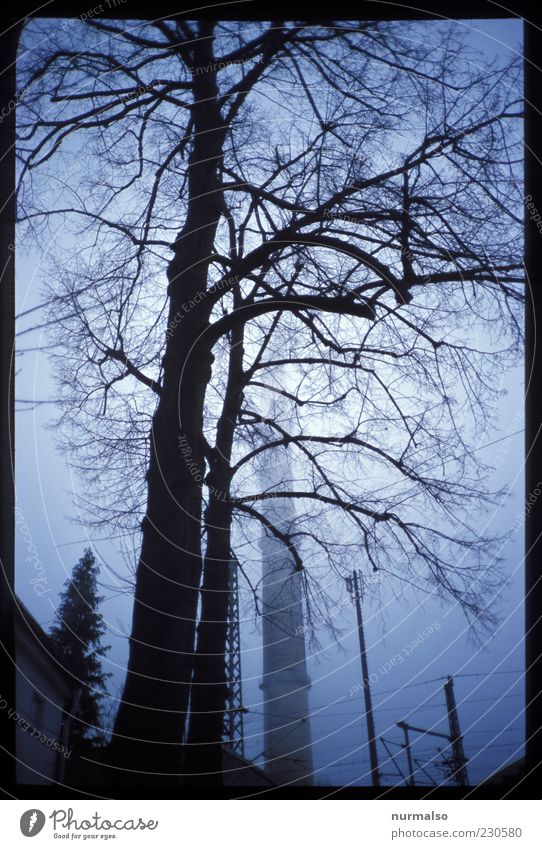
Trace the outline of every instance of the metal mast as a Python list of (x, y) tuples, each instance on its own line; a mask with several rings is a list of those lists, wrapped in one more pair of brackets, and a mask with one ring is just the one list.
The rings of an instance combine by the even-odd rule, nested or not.
[(464, 752), (462, 735), (461, 735), (453, 687), (453, 678), (448, 676), (447, 682), (444, 686), (448, 715), (450, 733), (439, 732), (419, 727), (402, 721), (395, 724), (403, 730), (405, 737), (405, 743), (403, 747), (406, 751), (409, 767), (409, 778), (408, 782), (411, 786), (415, 785), (413, 766), (408, 733), (411, 730), (419, 733), (444, 738), (450, 742), (452, 749), (452, 758), (448, 761), (444, 761), (445, 765), (449, 765), (451, 769), (450, 778), (454, 779), (459, 786), (469, 787), (467, 768), (467, 759)]
[(228, 622), (226, 648), (226, 678), (229, 690), (225, 715), (224, 728), (224, 741), (229, 747), (244, 757), (244, 739), (243, 716), (244, 710), (242, 696), (241, 655), (239, 612), (238, 564), (235, 558), (231, 558), (229, 566), (229, 591)]
[(448, 713), (450, 732), (450, 739), (452, 746), (454, 764), (456, 781), (461, 786), (469, 786), (466, 763), (467, 763), (463, 745), (463, 739), (461, 734), (454, 693), (453, 684), (453, 678), (448, 676), (447, 682), (444, 686)]

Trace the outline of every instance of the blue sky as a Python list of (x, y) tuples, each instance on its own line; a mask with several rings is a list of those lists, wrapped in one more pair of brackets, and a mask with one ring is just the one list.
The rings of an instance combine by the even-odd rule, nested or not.
[[(453, 675), (471, 780), (479, 780), (521, 753), (523, 734), (523, 525), (513, 518), (523, 510), (523, 374), (520, 367), (502, 376), (502, 387), (508, 393), (500, 402), (498, 425), (488, 447), (477, 447), (487, 460), (500, 458), (494, 484), (508, 487), (509, 495), (490, 517), (493, 529), (516, 528), (503, 550), (509, 579), (493, 602), (502, 622), (483, 646), (474, 641), (461, 612), (452, 604), (405, 591), (385, 592), (383, 605), (375, 599), (366, 601), (364, 612), (369, 669), (373, 676), (373, 697), (377, 734), (400, 743), (403, 737), (394, 723), (401, 719), (426, 728), (447, 731), (443, 686), (446, 675)], [(19, 336), (19, 350), (35, 349), (17, 357), (17, 398), (49, 402), (36, 406), (22, 403), (17, 417), (16, 450), (17, 502), (45, 570), (46, 583), (40, 597), (31, 583), (34, 573), (26, 543), (16, 527), (16, 587), (19, 595), (45, 629), (51, 624), (61, 587), (86, 545), (92, 545), (99, 559), (106, 600), (101, 608), (109, 628), (105, 641), (113, 645), (103, 667), (114, 674), (109, 689), (114, 696), (122, 684), (131, 614), (131, 598), (117, 575), (126, 573), (126, 565), (114, 541), (96, 542), (91, 528), (75, 524), (73, 502), (81, 484), (71, 475), (67, 458), (58, 452), (50, 425), (55, 413), (55, 389), (50, 376), (44, 331)], [(338, 643), (319, 633), (322, 648), (309, 656), (314, 760), (319, 784), (368, 783), (369, 766), (362, 691), (356, 687), (361, 679), (355, 613), (342, 585), (329, 588), (338, 605), (337, 620), (344, 634)], [(242, 625), (246, 747), (246, 757), (257, 757), (263, 749), (263, 709), (259, 680), (261, 669), (261, 631), (249, 613), (249, 591), (241, 585), (244, 619)], [(481, 51), (501, 54), (521, 48), (521, 25), (516, 21), (465, 22), (473, 42)], [(20, 252), (17, 257), (17, 311), (26, 310), (40, 302), (40, 256)], [(413, 739), (413, 756), (424, 762), (434, 755), (438, 760), (437, 738)], [(431, 625), (433, 631), (401, 662), (389, 663)], [(390, 783), (398, 780), (391, 762), (380, 767)], [(38, 323), (36, 314), (20, 321), (18, 331)], [(405, 756), (393, 744), (401, 769), (406, 769)], [(435, 780), (440, 775), (434, 764), (426, 767)], [(378, 753), (384, 762), (387, 757), (381, 746)]]

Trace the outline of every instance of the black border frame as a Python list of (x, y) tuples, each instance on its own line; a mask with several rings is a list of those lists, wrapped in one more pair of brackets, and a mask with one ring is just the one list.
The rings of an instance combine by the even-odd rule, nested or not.
[[(15, 240), (15, 150), (15, 109), (0, 125), (0, 470), (0, 694), (11, 704), (15, 704), (14, 647), (14, 433), (14, 316), (15, 254), (9, 247)], [(492, 0), (421, 0), (420, 5), (379, 0), (344, 0), (333, 4), (333, 19), (470, 19), (519, 17), (524, 19), (525, 119), (525, 193), (542, 199), (542, 88), (537, 61), (542, 62), (542, 12), (523, 0), (513, 0), (506, 6)], [(533, 504), (526, 519), (525, 539), (526, 733), (526, 777), (511, 790), (484, 786), (467, 792), (469, 799), (521, 799), (539, 799), (542, 794), (542, 577), (541, 563), (542, 503)], [(527, 459), (526, 492), (532, 492), (542, 471), (542, 416), (537, 402), (542, 396), (542, 351), (536, 335), (537, 317), (542, 317), (542, 295), (537, 278), (540, 238), (535, 222), (528, 220), (525, 227), (527, 280), (531, 281), (526, 309), (526, 415), (525, 454)], [(375, 799), (383, 794), (370, 787), (332, 788), (281, 788), (260, 792), (255, 788), (137, 787), (107, 785), (74, 790), (69, 798), (142, 799), (237, 798), (276, 799), (280, 798), (319, 799), (331, 794), (333, 799)], [(307, 19), (327, 21), (332, 15), (314, 14), (314, 5), (306, 0), (236, 0), (230, 3), (173, 3), (169, 0), (152, 0), (152, 14), (156, 17), (217, 17), (221, 19)], [(4, 7), (0, 12), (0, 103), (7, 103), (15, 95), (15, 58), (23, 17), (73, 17), (90, 9), (89, 0), (49, 0), (40, 5), (20, 0), (16, 10)], [(0, 798), (55, 799), (59, 795), (57, 786), (15, 784), (15, 723), (7, 721), (6, 712), (0, 712)], [(464, 799), (465, 790), (441, 787), (432, 792), (426, 788), (396, 788), (385, 792), (385, 799)], [(149, 4), (136, 0), (109, 9), (103, 16), (115, 19), (144, 19), (149, 17)]]

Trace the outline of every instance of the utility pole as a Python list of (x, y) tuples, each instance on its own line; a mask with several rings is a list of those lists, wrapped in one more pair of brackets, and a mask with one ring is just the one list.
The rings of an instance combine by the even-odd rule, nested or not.
[(357, 570), (353, 570), (353, 577), (346, 580), (348, 589), (355, 602), (357, 616), (361, 663), (367, 727), (372, 780), (373, 786), (380, 786), (380, 779), (372, 705), (366, 649), (362, 617), (360, 583)]
[(428, 773), (423, 764), (420, 760), (415, 758), (415, 762), (419, 769), (420, 770), (426, 775), (432, 785), (436, 785), (436, 783), (432, 776)]
[(380, 739), (386, 751), (393, 763), (398, 773), (406, 784), (408, 784), (408, 780), (402, 771), (393, 754), (386, 743), (390, 742), (392, 744), (403, 748), (402, 744), (400, 744), (390, 740), (388, 741), (384, 737), (380, 736)]
[(467, 760), (464, 752), (462, 735), (461, 735), (455, 699), (452, 676), (448, 676), (447, 682), (444, 686), (449, 721), (450, 733), (450, 741), (452, 745), (454, 764), (454, 771), (457, 782), (460, 786), (469, 786), (469, 783), (466, 764)]
[(466, 764), (467, 760), (464, 752), (453, 688), (453, 678), (448, 675), (447, 682), (444, 686), (448, 714), (450, 733), (447, 734), (422, 728), (402, 721), (395, 724), (403, 730), (405, 738), (405, 743), (403, 747), (406, 751), (410, 771), (409, 782), (414, 787), (414, 779), (409, 738), (408, 734), (409, 730), (446, 739), (452, 747), (452, 769), (450, 777), (454, 779), (459, 786), (465, 787), (469, 786)]
[(411, 786), (415, 786), (414, 770), (409, 737), (409, 725), (404, 722), (396, 722), (397, 726), (403, 730), (405, 741), (403, 745), (407, 756), (408, 768), (409, 773), (407, 783)]

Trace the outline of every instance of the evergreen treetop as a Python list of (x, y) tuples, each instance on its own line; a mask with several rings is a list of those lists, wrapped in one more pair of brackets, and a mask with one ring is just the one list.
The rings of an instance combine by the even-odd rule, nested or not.
[(65, 661), (67, 670), (74, 676), (82, 690), (76, 721), (72, 723), (71, 743), (84, 738), (88, 740), (96, 736), (92, 731), (100, 732), (100, 704), (107, 679), (112, 674), (103, 672), (101, 661), (110, 647), (102, 645), (102, 638), (106, 630), (102, 615), (97, 611), (104, 598), (98, 593), (97, 580), (99, 568), (92, 550), (87, 548), (73, 570), (71, 578), (65, 582), (65, 588), (61, 594), (54, 622), (50, 630), (50, 636), (56, 650)]

